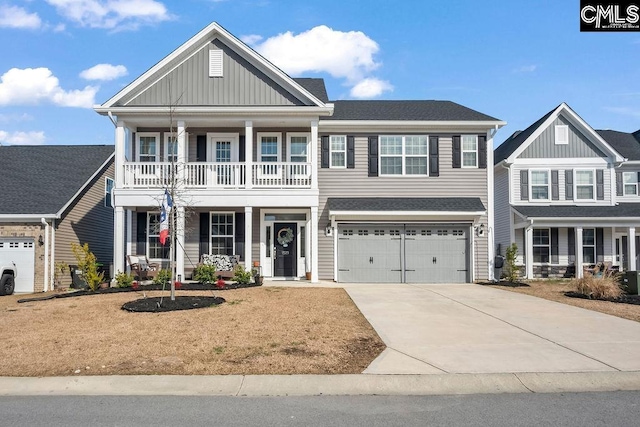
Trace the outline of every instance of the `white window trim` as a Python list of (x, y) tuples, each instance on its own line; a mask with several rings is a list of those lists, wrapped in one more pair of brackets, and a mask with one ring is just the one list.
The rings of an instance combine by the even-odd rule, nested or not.
[[(329, 140), (329, 168), (338, 169), (347, 169), (347, 135), (330, 135)], [(334, 137), (344, 138), (344, 150), (333, 150), (332, 141)], [(344, 165), (342, 166), (333, 165), (333, 158), (332, 154), (335, 153), (344, 153)]]
[[(551, 228), (548, 228), (543, 227), (539, 228), (534, 228), (534, 230), (547, 230), (548, 234), (548, 241), (549, 241), (548, 245), (538, 245), (534, 244), (533, 239), (533, 234), (532, 237), (532, 252), (535, 247), (547, 247), (548, 249), (548, 257), (549, 261), (547, 262), (533, 262), (534, 265), (549, 265), (551, 262)], [(532, 253), (531, 257), (532, 261), (533, 259), (535, 255), (536, 254)]]
[[(258, 145), (257, 143), (258, 154), (257, 158), (259, 163), (263, 163), (262, 158), (262, 153), (261, 149), (262, 143), (262, 137), (277, 137), (277, 150), (276, 154), (277, 158), (277, 162), (281, 162), (281, 157), (282, 145), (281, 147), (282, 139), (282, 134), (279, 132), (258, 132), (257, 137)], [(264, 162), (267, 163), (272, 163), (270, 162)]]
[(176, 142), (176, 152), (175, 156), (176, 158), (175, 162), (177, 162), (178, 154), (178, 148), (177, 133), (169, 132), (165, 132), (164, 135), (164, 158), (163, 156), (164, 161), (169, 162), (170, 162), (169, 157), (169, 145), (170, 139), (171, 137), (175, 138)]
[[(462, 134), (460, 138), (460, 150), (461, 148), (460, 154), (461, 158), (460, 159), (461, 168), (478, 168), (479, 156), (479, 146), (478, 135), (473, 135), (465, 134), (467, 135)], [(475, 137), (475, 142), (476, 150), (464, 150), (464, 145), (463, 138), (466, 137)], [(475, 159), (475, 165), (470, 165), (464, 166), (464, 153), (470, 153), (472, 152), (476, 154)]]
[(161, 213), (153, 211), (147, 211), (147, 221), (146, 225), (147, 229), (146, 238), (146, 251), (145, 255), (149, 260), (158, 261), (164, 261), (170, 258), (152, 258), (150, 255), (150, 237), (159, 237), (160, 232), (159, 228), (153, 235), (152, 232), (151, 225), (150, 216), (155, 215), (159, 217)]
[[(568, 125), (555, 125), (554, 132), (555, 130), (554, 141), (556, 145), (568, 145), (569, 139), (569, 130)], [(563, 141), (560, 137), (563, 136), (567, 138)]]
[[(589, 248), (593, 247), (594, 261), (593, 263), (588, 263), (591, 264), (596, 264), (597, 262), (597, 235), (596, 228), (585, 228), (583, 229), (582, 240), (582, 244), (583, 252), (581, 256), (584, 263), (584, 249), (585, 247), (589, 247)], [(583, 232), (586, 230), (593, 230), (593, 237), (594, 235), (593, 245), (585, 245), (584, 241), (585, 237), (585, 233)]]
[[(398, 177), (402, 176), (411, 177), (429, 176), (429, 136), (424, 134), (408, 134), (404, 135), (400, 134), (395, 134), (393, 135), (378, 135), (378, 154), (379, 176)], [(427, 151), (425, 155), (406, 155), (406, 136), (426, 137), (426, 145)], [(402, 153), (399, 155), (383, 155), (381, 149), (382, 141), (382, 137), (398, 137), (402, 138)], [(402, 161), (402, 174), (386, 174), (382, 173), (381, 160), (384, 157), (401, 157)], [(409, 157), (414, 158), (418, 158), (422, 157), (426, 158), (427, 169), (425, 174), (406, 174), (406, 159)]]
[(291, 137), (299, 137), (303, 136), (307, 138), (307, 159), (306, 163), (310, 163), (310, 146), (311, 134), (303, 132), (294, 132), (290, 133), (287, 133), (287, 161), (291, 163)]
[[(115, 187), (115, 181), (114, 179), (109, 177), (105, 177), (105, 195), (104, 206), (110, 208), (114, 208), (113, 201), (113, 190)], [(108, 182), (111, 181), (111, 191), (108, 191)], [(107, 196), (109, 196), (109, 198), (111, 206), (107, 205)]]
[[(236, 245), (235, 239), (236, 229), (235, 212), (225, 211), (210, 211), (209, 214), (209, 254), (211, 254), (213, 245), (213, 241), (214, 235), (213, 237), (212, 230), (212, 219), (213, 215), (232, 215), (232, 235), (216, 235), (215, 237), (221, 237), (225, 238), (230, 237), (232, 238), (232, 253), (235, 252), (235, 243)], [(236, 255), (235, 253), (231, 255)]]
[(140, 156), (141, 152), (140, 145), (141, 143), (140, 138), (145, 137), (154, 137), (155, 139), (156, 147), (155, 162), (159, 162), (160, 146), (159, 148), (160, 140), (160, 132), (136, 132), (136, 162), (140, 162)]
[[(528, 183), (529, 181), (529, 200), (532, 202), (547, 202), (551, 200), (551, 169), (530, 169), (529, 172)], [(534, 185), (532, 182), (532, 172), (547, 172), (547, 199), (533, 199), (533, 193), (532, 189)], [(540, 187), (543, 185), (535, 185)]]
[[(574, 201), (578, 202), (589, 201), (596, 201), (596, 169), (582, 169), (574, 169), (574, 174), (573, 178), (574, 186)], [(593, 197), (589, 199), (578, 198), (578, 194), (577, 190), (578, 186), (586, 187), (586, 184), (577, 184), (577, 172), (588, 171), (592, 172), (592, 177), (593, 179), (592, 184), (593, 192), (592, 190)]]
[[(640, 191), (639, 186), (640, 182), (638, 182), (638, 172), (636, 171), (628, 171), (626, 172), (622, 172), (622, 181), (623, 193), (623, 197), (636, 197), (640, 196)], [(636, 192), (635, 194), (631, 193), (629, 195), (626, 191), (626, 185), (633, 185), (631, 184), (626, 184), (624, 180), (624, 175), (626, 174), (632, 174), (634, 175), (636, 180), (635, 184)]]

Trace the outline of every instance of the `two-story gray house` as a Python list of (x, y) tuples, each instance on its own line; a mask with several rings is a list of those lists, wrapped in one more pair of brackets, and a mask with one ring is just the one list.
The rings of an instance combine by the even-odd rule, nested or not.
[(180, 198), (174, 202), (178, 214), (176, 262), (178, 274), (188, 278), (203, 254), (238, 255), (247, 269), (258, 263), (265, 278), (299, 278), (310, 272), (312, 282), (322, 279), (344, 282), (468, 282), (488, 279), (493, 271), (492, 215), (493, 159), (493, 134), (506, 123), (450, 101), (329, 101), (322, 78), (292, 78), (217, 24), (212, 23), (95, 110), (110, 117), (116, 123), (114, 269), (124, 271), (126, 255), (145, 255), (152, 261), (166, 261), (169, 249), (159, 244), (158, 227), (160, 203), (170, 175), (178, 178)]
[(640, 224), (640, 193), (638, 187), (640, 175), (640, 132), (628, 133), (606, 130), (594, 130), (564, 102), (524, 130), (516, 132), (497, 148), (494, 153), (496, 250), (504, 255), (507, 246), (516, 242), (519, 252), (518, 263), (523, 266), (525, 278), (582, 276), (585, 267), (600, 263), (606, 263), (624, 270), (638, 268), (637, 256), (639, 241), (635, 228)]

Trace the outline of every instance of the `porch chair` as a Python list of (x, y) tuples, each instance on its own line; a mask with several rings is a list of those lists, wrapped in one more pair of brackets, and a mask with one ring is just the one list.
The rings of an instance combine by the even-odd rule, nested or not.
[(146, 256), (138, 256), (128, 255), (127, 260), (130, 267), (131, 271), (136, 279), (140, 281), (146, 278), (152, 280), (157, 276), (160, 270), (160, 265), (156, 263), (150, 263)]

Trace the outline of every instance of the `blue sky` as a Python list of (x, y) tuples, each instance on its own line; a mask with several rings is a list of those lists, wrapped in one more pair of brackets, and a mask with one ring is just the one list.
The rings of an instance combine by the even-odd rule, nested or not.
[(114, 129), (109, 119), (94, 112), (90, 105), (103, 103), (110, 97), (211, 22), (216, 21), (293, 76), (324, 77), (330, 99), (448, 99), (509, 122), (495, 137), (498, 144), (516, 130), (523, 129), (564, 100), (593, 127), (631, 132), (640, 129), (640, 33), (579, 33), (579, 1), (462, 0), (442, 1), (355, 1), (181, 0), (0, 0), (0, 144), (113, 144)]

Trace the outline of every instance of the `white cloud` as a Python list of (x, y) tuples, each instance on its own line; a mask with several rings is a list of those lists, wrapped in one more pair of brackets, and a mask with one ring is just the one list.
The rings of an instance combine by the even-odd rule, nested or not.
[(0, 27), (26, 29), (39, 29), (43, 23), (37, 13), (30, 13), (21, 7), (0, 5)]
[(152, 24), (168, 20), (172, 18), (164, 4), (154, 0), (45, 0), (50, 4), (55, 7), (59, 14), (71, 21), (75, 22), (85, 27), (119, 30), (126, 29), (136, 29), (142, 24)]
[(0, 114), (0, 123), (21, 122), (34, 120), (34, 117), (26, 113), (21, 113), (23, 114)]
[(296, 35), (289, 31), (267, 39), (254, 47), (256, 50), (287, 73), (296, 76), (306, 72), (326, 72), (337, 78), (345, 78), (354, 85), (366, 75), (381, 65), (372, 58), (379, 50), (378, 44), (361, 31), (341, 32), (322, 25)]
[(113, 80), (120, 77), (124, 76), (128, 74), (128, 72), (125, 66), (121, 65), (102, 64), (98, 64), (88, 69), (84, 70), (80, 73), (80, 77), (87, 80), (97, 80), (106, 81)]
[(605, 107), (605, 110), (615, 113), (628, 116), (636, 117), (640, 117), (640, 109), (631, 108), (627, 107)]
[(240, 37), (241, 41), (248, 45), (253, 45), (257, 43), (263, 39), (263, 37), (259, 35), (252, 34), (250, 35), (245, 35)]
[(84, 89), (66, 91), (60, 87), (58, 78), (54, 76), (48, 68), (30, 68), (24, 69), (12, 68), (0, 77), (0, 105), (35, 105), (45, 102), (49, 102), (59, 106), (91, 108), (95, 102), (95, 96), (99, 88), (87, 85)]
[(37, 131), (23, 132), (19, 131), (15, 132), (8, 132), (0, 130), (0, 143), (6, 143), (12, 145), (43, 145), (46, 139), (45, 135), (43, 131)]
[(516, 68), (513, 71), (517, 73), (530, 73), (536, 71), (536, 70), (538, 66), (534, 64), (530, 64), (532, 65), (527, 65)]
[(353, 87), (350, 92), (350, 95), (355, 98), (372, 98), (380, 96), (384, 92), (393, 90), (393, 86), (387, 81), (385, 81), (375, 78), (365, 78)]

